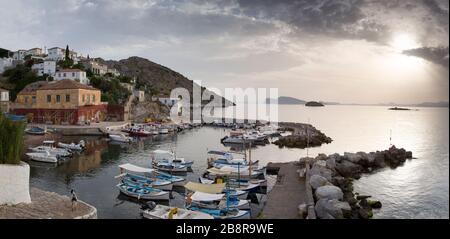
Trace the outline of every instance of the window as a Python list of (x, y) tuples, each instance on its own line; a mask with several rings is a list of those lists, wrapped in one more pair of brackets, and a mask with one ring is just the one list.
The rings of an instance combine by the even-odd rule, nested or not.
[(66, 73), (63, 73), (63, 77), (66, 77)]
[(47, 102), (50, 103), (51, 101), (51, 95), (47, 95)]
[(72, 73), (72, 77), (75, 77), (75, 73)]
[(56, 95), (56, 101), (57, 103), (61, 102), (61, 96), (60, 95)]
[(87, 95), (87, 103), (90, 103), (90, 95)]
[(70, 102), (70, 95), (68, 94), (66, 94), (65, 99), (66, 97), (66, 102)]
[(92, 95), (92, 102), (95, 103), (95, 95)]
[(36, 103), (36, 96), (32, 96), (32, 103)]
[(85, 95), (82, 95), (82, 101), (84, 104), (85, 100)]
[(25, 96), (24, 101), (25, 99), (25, 103), (28, 103), (28, 96)]

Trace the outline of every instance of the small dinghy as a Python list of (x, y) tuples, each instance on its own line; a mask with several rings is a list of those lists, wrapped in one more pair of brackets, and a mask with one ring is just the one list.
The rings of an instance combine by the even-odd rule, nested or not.
[(129, 137), (123, 134), (109, 134), (109, 138), (113, 141), (127, 143), (131, 143), (133, 139), (132, 137)]
[(57, 163), (58, 161), (58, 160), (57, 156), (53, 155), (52, 155), (47, 151), (43, 152), (26, 153), (26, 154), (30, 159), (36, 161), (40, 162), (53, 163)]
[(77, 144), (73, 143), (73, 142), (70, 144), (68, 144), (60, 142), (58, 144), (59, 147), (66, 149), (68, 149), (76, 151), (82, 151), (84, 149), (85, 145), (85, 144), (84, 140), (79, 140), (81, 141)]
[(139, 199), (148, 200), (169, 200), (169, 192), (149, 187), (142, 187), (125, 183), (122, 182), (117, 185), (121, 193), (125, 194), (125, 195)]
[(182, 177), (168, 174), (169, 173), (160, 172), (156, 170), (150, 173), (152, 175), (152, 177), (163, 180), (171, 181), (174, 187), (175, 186), (184, 186), (186, 182), (186, 179)]
[(33, 128), (29, 128), (25, 130), (26, 133), (32, 135), (45, 135), (47, 132), (47, 130), (43, 128), (37, 127), (31, 127)]
[(163, 205), (155, 205), (151, 208), (147, 209), (142, 212), (143, 217), (149, 219), (214, 219), (214, 217), (209, 214), (198, 211), (194, 211), (192, 210), (179, 208), (175, 207), (171, 207)]

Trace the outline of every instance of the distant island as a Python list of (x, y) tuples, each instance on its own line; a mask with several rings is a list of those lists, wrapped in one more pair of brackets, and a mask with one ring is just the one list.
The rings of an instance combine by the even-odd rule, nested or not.
[(276, 99), (268, 98), (266, 99), (266, 103), (268, 104), (272, 104), (276, 103), (280, 104), (293, 105), (305, 104), (306, 102), (306, 101), (291, 97), (283, 96), (282, 96), (278, 98), (278, 102)]
[(407, 111), (412, 110), (408, 108), (394, 107), (393, 108), (389, 108), (389, 110), (394, 110), (403, 111)]
[(315, 101), (312, 101), (305, 103), (305, 106), (310, 107), (323, 107), (324, 105), (323, 103)]

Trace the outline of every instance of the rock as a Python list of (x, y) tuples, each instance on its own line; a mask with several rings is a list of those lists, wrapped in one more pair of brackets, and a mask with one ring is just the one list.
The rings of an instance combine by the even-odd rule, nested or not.
[(310, 171), (310, 176), (315, 175), (319, 175), (325, 178), (329, 181), (333, 180), (332, 179), (333, 173), (333, 171), (324, 166), (320, 165), (321, 164), (314, 163)]
[(326, 198), (329, 199), (333, 199), (342, 200), (343, 198), (343, 194), (342, 190), (338, 187), (330, 185), (326, 185), (324, 186), (318, 187), (315, 192), (316, 197), (318, 200)]
[(379, 201), (372, 200), (368, 200), (367, 202), (370, 207), (376, 209), (378, 209), (382, 207), (382, 203)]
[(321, 199), (316, 203), (315, 207), (315, 211), (318, 218), (325, 219), (337, 219), (350, 218), (351, 216), (351, 209), (350, 205), (346, 202), (342, 202), (338, 200), (334, 199)]
[(308, 212), (308, 208), (307, 204), (303, 204), (305, 203), (301, 204), (298, 207), (298, 211), (299, 215), (302, 219), (307, 217)]
[(363, 208), (370, 208), (369, 204), (368, 203), (367, 199), (361, 199), (359, 202), (359, 206)]
[[(406, 150), (402, 148), (398, 149), (394, 145), (383, 153), (385, 153), (385, 159), (391, 167), (395, 168), (401, 164), (406, 161), (408, 155), (409, 156), (409, 152), (407, 156), (407, 154)], [(411, 155), (412, 157), (412, 152)]]
[(326, 161), (328, 157), (326, 157), (328, 156), (324, 154), (320, 154), (314, 159), (317, 161)]
[(326, 167), (330, 169), (334, 170), (336, 166), (336, 158), (334, 157), (329, 157), (326, 161)]
[(343, 160), (339, 163), (337, 163), (335, 168), (338, 173), (344, 177), (350, 177), (358, 179), (359, 178), (361, 173), (364, 171), (362, 166), (351, 162), (347, 160)]
[(406, 158), (408, 159), (412, 159), (413, 158), (412, 153), (411, 151), (406, 151)]
[(322, 186), (329, 185), (330, 183), (327, 179), (321, 176), (316, 174), (311, 176), (309, 182), (311, 186), (314, 190)]

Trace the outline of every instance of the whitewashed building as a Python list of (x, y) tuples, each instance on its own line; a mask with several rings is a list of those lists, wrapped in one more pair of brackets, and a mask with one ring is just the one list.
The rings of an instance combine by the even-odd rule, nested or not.
[(133, 95), (137, 98), (139, 102), (141, 102), (145, 101), (145, 92), (140, 90), (134, 90), (133, 93)]
[(86, 85), (90, 84), (90, 82), (86, 75), (86, 72), (78, 69), (62, 69), (55, 73), (54, 79), (57, 80), (63, 80), (65, 79), (74, 80)]
[(104, 75), (107, 73), (108, 69), (109, 68), (105, 65), (99, 62), (94, 59), (86, 59), (88, 60), (83, 60), (82, 63), (84, 67), (86, 70), (90, 70), (93, 74), (98, 75)]
[(0, 58), (0, 73), (1, 75), (4, 71), (13, 66), (13, 58)]
[(13, 60), (19, 61), (23, 61), (26, 55), (26, 52), (28, 51), (24, 50), (19, 50), (14, 52), (13, 53)]
[(30, 49), (25, 52), (25, 56), (29, 55), (34, 56), (42, 56), (44, 52), (43, 51), (41, 48), (34, 48)]
[(45, 62), (34, 64), (32, 67), (33, 70), (37, 72), (38, 76), (42, 76), (45, 74), (49, 75), (50, 76), (54, 76), (56, 72), (56, 61), (48, 60), (43, 61)]
[(47, 58), (48, 60), (59, 61), (64, 59), (65, 57), (65, 50), (61, 48), (57, 47), (53, 47), (53, 48), (48, 49), (48, 54)]
[(108, 68), (107, 70), (107, 74), (108, 73), (112, 75), (117, 77), (120, 76), (120, 73), (117, 69), (113, 68)]

